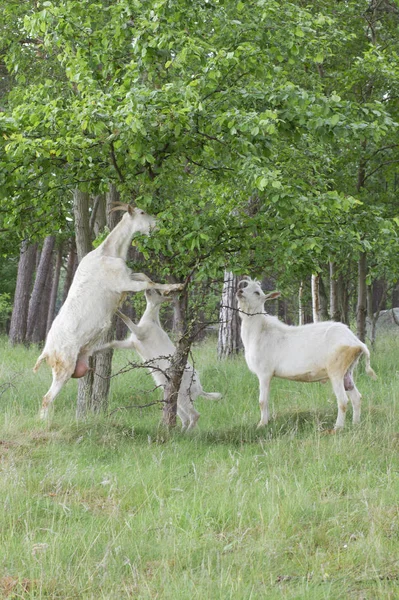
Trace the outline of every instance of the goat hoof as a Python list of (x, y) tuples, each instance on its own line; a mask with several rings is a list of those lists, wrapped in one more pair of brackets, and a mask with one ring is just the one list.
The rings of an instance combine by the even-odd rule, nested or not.
[(260, 421), (257, 426), (257, 430), (258, 429), (264, 428), (267, 424), (268, 423), (265, 423), (261, 421)]

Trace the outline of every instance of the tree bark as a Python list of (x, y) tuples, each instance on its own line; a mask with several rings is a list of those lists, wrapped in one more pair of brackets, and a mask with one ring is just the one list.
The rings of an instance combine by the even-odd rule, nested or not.
[(358, 296), (356, 312), (357, 336), (363, 342), (365, 342), (366, 336), (366, 327), (367, 305), (367, 287), (366, 283), (367, 267), (367, 256), (364, 251), (360, 256), (358, 263)]
[(75, 238), (71, 238), (69, 245), (69, 251), (67, 261), (65, 278), (63, 290), (62, 300), (62, 304), (64, 303), (68, 294), (74, 275), (76, 269), (77, 261), (77, 256)]
[(90, 204), (90, 197), (88, 193), (75, 190), (73, 200), (73, 207), (75, 226), (75, 233), (78, 262), (80, 263), (83, 257), (92, 250), (92, 245), (90, 231), (90, 216), (89, 212)]
[(191, 347), (195, 334), (193, 331), (193, 321), (189, 325), (187, 316), (188, 302), (188, 293), (186, 289), (181, 295), (182, 297), (180, 304), (182, 311), (181, 315), (185, 328), (178, 341), (175, 353), (171, 359), (171, 362), (166, 374), (168, 381), (164, 389), (163, 423), (169, 428), (176, 426), (177, 404), (177, 399), (179, 390)]
[(177, 336), (183, 335), (186, 330), (187, 326), (186, 319), (188, 298), (186, 294), (180, 295), (179, 295), (173, 299), (173, 333)]
[(237, 287), (240, 278), (230, 272), (224, 271), (224, 280), (219, 317), (218, 348), (218, 359), (225, 358), (232, 355), (237, 354), (242, 347), (240, 332), (240, 321), (236, 298)]
[[(109, 349), (98, 353), (89, 359), (89, 365), (92, 370), (83, 378), (79, 380), (76, 418), (83, 418), (88, 411), (97, 412), (105, 412), (108, 407), (108, 400), (110, 385), (110, 378), (112, 367), (113, 350)], [(76, 204), (75, 219), (79, 224), (79, 230), (76, 234), (76, 239), (79, 261), (86, 253), (92, 249), (89, 207), (89, 200), (87, 195), (76, 192)], [(110, 213), (113, 203), (119, 201), (119, 193), (114, 186), (110, 185), (109, 191), (104, 200), (104, 196), (97, 198), (98, 204), (95, 217), (92, 221), (92, 228), (95, 222), (99, 228), (101, 225), (101, 215), (106, 214), (108, 227), (111, 232), (122, 216), (118, 211)], [(115, 318), (110, 328), (103, 335), (98, 343), (99, 346), (108, 342), (114, 338)], [(105, 205), (105, 211), (100, 208), (101, 204)], [(84, 249), (88, 250), (82, 256)]]
[(63, 249), (61, 243), (57, 249), (56, 262), (54, 272), (52, 285), (50, 297), (49, 306), (47, 317), (46, 330), (46, 335), (51, 327), (55, 314), (59, 283), (62, 263)]
[[(73, 207), (75, 227), (75, 234), (78, 262), (80, 262), (86, 254), (92, 250), (90, 230), (90, 218), (89, 207), (90, 201), (89, 194), (75, 190), (73, 198)], [(89, 360), (90, 371), (83, 378), (79, 379), (77, 401), (76, 415), (77, 419), (83, 418), (87, 413), (90, 408), (91, 403), (93, 380), (93, 370), (95, 367), (92, 356)]]
[(319, 314), (320, 320), (325, 321), (329, 319), (328, 308), (328, 302), (326, 289), (324, 283), (324, 281), (321, 275), (319, 275), (319, 292), (320, 310)]
[(340, 321), (340, 316), (338, 296), (338, 286), (337, 271), (336, 266), (334, 262), (329, 262), (330, 278), (330, 318), (335, 321)]
[(9, 334), (9, 340), (12, 345), (25, 342), (29, 305), (29, 301), (32, 285), (33, 275), (35, 267), (37, 248), (36, 244), (31, 244), (26, 239), (21, 246), (15, 294)]
[(52, 255), (55, 242), (55, 236), (49, 236), (45, 238), (42, 250), (39, 264), (37, 270), (35, 282), (30, 300), (29, 307), (27, 329), (26, 337), (27, 341), (32, 341), (33, 334), (39, 314), (41, 302), (42, 302), (43, 294), (49, 269), (51, 265)]
[(300, 326), (305, 324), (305, 313), (303, 303), (303, 281), (301, 281), (300, 284), (298, 292), (298, 316), (299, 324)]
[(54, 272), (53, 256), (52, 255), (50, 264), (47, 273), (46, 281), (42, 292), (40, 305), (31, 339), (32, 343), (40, 343), (44, 341), (46, 337), (46, 330), (48, 315)]
[(312, 274), (311, 280), (312, 302), (312, 308), (313, 322), (316, 323), (320, 321), (320, 306), (319, 283), (319, 274)]

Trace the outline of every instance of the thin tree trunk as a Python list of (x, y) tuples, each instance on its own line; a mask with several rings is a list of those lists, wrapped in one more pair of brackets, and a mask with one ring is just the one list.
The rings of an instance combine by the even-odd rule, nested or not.
[(9, 334), (10, 343), (13, 345), (25, 342), (29, 305), (29, 301), (32, 285), (33, 275), (35, 267), (37, 248), (36, 244), (31, 244), (26, 240), (22, 242), (19, 261), (15, 294)]
[(42, 292), (40, 305), (35, 324), (31, 340), (34, 343), (40, 343), (44, 341), (46, 336), (46, 330), (48, 315), (51, 293), (53, 282), (54, 272), (53, 255), (47, 272), (46, 282)]
[(340, 321), (348, 325), (349, 325), (349, 301), (348, 282), (346, 281), (341, 273), (338, 278), (338, 284), (337, 288), (338, 298), (339, 320)]
[[(90, 201), (89, 194), (74, 190), (73, 207), (75, 227), (75, 234), (78, 263), (87, 253), (91, 251), (92, 247), (90, 232), (90, 215), (89, 211)], [(92, 394), (94, 362), (92, 356), (89, 360), (90, 371), (83, 378), (79, 379), (77, 400), (76, 415), (77, 419), (84, 418), (90, 408)]]
[(62, 244), (60, 244), (57, 250), (56, 262), (55, 266), (53, 279), (51, 292), (50, 297), (49, 308), (47, 317), (46, 330), (46, 335), (49, 330), (54, 319), (56, 306), (61, 269), (62, 263)]
[(365, 342), (366, 336), (366, 327), (367, 305), (367, 287), (366, 283), (367, 267), (367, 256), (364, 251), (360, 256), (358, 263), (358, 296), (356, 312), (357, 336), (363, 342)]
[[(93, 412), (97, 413), (105, 411), (108, 407), (108, 400), (110, 385), (110, 378), (112, 367), (113, 349), (108, 349), (97, 353), (95, 357), (91, 399), (90, 408)], [(99, 342), (99, 345), (105, 344), (112, 341), (114, 338), (115, 325), (116, 317), (115, 317), (108, 331), (104, 334)]]
[(242, 347), (240, 332), (240, 321), (236, 298), (237, 289), (240, 278), (229, 271), (225, 271), (220, 310), (219, 315), (218, 352), (218, 359), (225, 358), (232, 355), (237, 354)]
[(305, 313), (303, 303), (303, 281), (301, 281), (300, 284), (298, 292), (298, 316), (299, 324), (300, 326), (305, 324)]
[(340, 321), (340, 317), (338, 295), (338, 286), (337, 273), (336, 266), (334, 262), (329, 262), (330, 276), (330, 318), (335, 321)]
[(184, 326), (184, 330), (177, 343), (175, 353), (171, 359), (171, 363), (166, 373), (168, 381), (164, 389), (163, 423), (169, 428), (176, 426), (177, 404), (177, 398), (190, 350), (194, 337), (192, 330), (188, 326), (187, 310), (188, 306), (188, 293), (186, 289), (181, 295), (182, 297), (180, 304), (182, 311), (181, 315)]
[[(82, 402), (85, 402), (85, 411), (90, 410), (97, 413), (106, 411), (108, 407), (108, 401), (110, 385), (110, 379), (112, 368), (113, 349), (108, 349), (100, 352), (91, 358), (91, 366), (93, 370), (89, 381), (82, 391)], [(109, 192), (104, 196), (97, 197), (98, 205), (96, 211), (96, 217), (95, 222), (99, 232), (100, 228), (107, 224), (110, 231), (116, 226), (122, 215), (118, 212), (114, 212), (110, 213), (113, 203), (119, 201), (119, 193), (113, 185), (110, 185)], [(113, 319), (111, 326), (103, 335), (98, 343), (99, 346), (113, 340), (114, 338), (115, 325), (116, 319)], [(107, 219), (106, 223), (101, 220), (105, 215)]]
[(51, 265), (51, 260), (55, 242), (55, 236), (49, 236), (45, 238), (42, 250), (39, 264), (37, 270), (35, 282), (30, 300), (28, 318), (26, 340), (31, 341), (39, 314), (43, 294), (49, 269)]
[(71, 238), (69, 245), (69, 251), (67, 260), (66, 271), (63, 290), (62, 300), (62, 304), (64, 303), (68, 294), (74, 275), (77, 262), (77, 256), (75, 238)]
[(321, 275), (319, 275), (319, 294), (320, 308), (320, 312), (319, 314), (320, 320), (325, 321), (329, 319), (328, 308), (328, 302), (326, 289), (324, 283), (324, 281)]
[(311, 281), (312, 303), (312, 308), (313, 322), (316, 323), (320, 321), (320, 306), (319, 283), (319, 274), (312, 274)]
[(75, 190), (73, 200), (73, 207), (75, 227), (75, 231), (77, 254), (79, 263), (86, 254), (92, 250), (92, 245), (90, 231), (90, 216), (89, 212), (90, 204), (90, 197), (88, 193)]

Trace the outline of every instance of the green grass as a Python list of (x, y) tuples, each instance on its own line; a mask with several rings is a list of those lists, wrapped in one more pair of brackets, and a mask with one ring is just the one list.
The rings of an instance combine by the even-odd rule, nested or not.
[[(70, 381), (55, 402), (55, 410), (48, 425), (36, 419), (42, 396), (48, 389), (51, 374), (44, 364), (36, 376), (31, 371), (38, 349), (10, 348), (4, 338), (0, 340), (0, 501), (0, 598), (119, 599), (335, 599), (369, 600), (399, 598), (399, 435), (398, 431), (399, 351), (396, 339), (382, 339), (371, 359), (379, 378), (375, 383), (358, 370), (357, 383), (364, 399), (361, 426), (352, 426), (350, 409), (345, 430), (337, 435), (328, 434), (336, 419), (336, 404), (329, 386), (273, 380), (271, 402), (273, 423), (258, 431), (257, 379), (247, 371), (243, 358), (218, 363), (213, 343), (196, 348), (196, 361), (205, 390), (224, 392), (224, 401), (197, 400), (196, 405), (201, 414), (198, 429), (190, 434), (164, 431), (159, 425), (161, 414), (157, 407), (116, 411), (112, 416), (91, 417), (82, 423), (75, 422), (76, 381)], [(146, 394), (141, 390), (153, 388), (150, 378), (141, 370), (113, 378), (110, 410), (156, 398), (158, 392)], [(115, 362), (115, 370), (126, 364), (126, 354), (118, 353)]]

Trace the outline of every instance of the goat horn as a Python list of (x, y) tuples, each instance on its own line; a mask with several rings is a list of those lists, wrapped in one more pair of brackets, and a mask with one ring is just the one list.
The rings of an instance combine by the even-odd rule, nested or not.
[(110, 213), (116, 211), (125, 211), (132, 215), (133, 211), (133, 206), (129, 204), (120, 202), (114, 202), (113, 204), (113, 208), (108, 212)]

